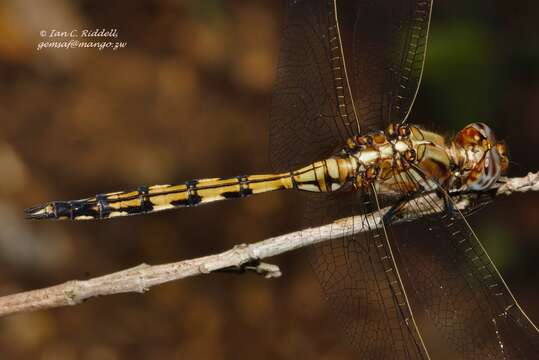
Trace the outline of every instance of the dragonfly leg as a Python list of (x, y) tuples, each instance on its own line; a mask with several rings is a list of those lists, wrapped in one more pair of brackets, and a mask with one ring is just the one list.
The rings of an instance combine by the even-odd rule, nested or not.
[(281, 275), (280, 269), (275, 265), (270, 264), (261, 262), (259, 259), (255, 259), (242, 264), (233, 266), (227, 267), (213, 271), (218, 273), (243, 274), (249, 272), (253, 272), (257, 274), (262, 275), (267, 278), (278, 277)]
[[(438, 189), (436, 192), (439, 198), (443, 199), (444, 205), (444, 212), (452, 218), (458, 217), (459, 215), (459, 211), (455, 206), (455, 202), (451, 199), (457, 194), (453, 194), (449, 195), (449, 193), (445, 191)], [(472, 201), (474, 199), (468, 198)]]
[[(418, 189), (410, 192), (400, 197), (388, 211), (384, 214), (382, 218), (383, 222), (387, 225), (391, 224), (394, 220), (406, 218), (408, 214), (406, 212), (406, 205), (417, 196), (423, 195), (424, 188), (422, 187)], [(447, 199), (443, 199), (446, 206), (452, 202)], [(440, 191), (440, 193), (437, 192), (438, 196), (442, 197), (444, 193)]]
[(449, 195), (445, 194), (444, 194), (440, 196), (443, 198), (445, 211), (449, 216), (453, 218), (453, 217), (458, 216), (458, 212), (454, 205), (454, 203), (449, 197)]
[(384, 214), (382, 218), (383, 222), (387, 225), (392, 223), (393, 221), (394, 220), (400, 218), (401, 211), (403, 210), (405, 205), (412, 198), (410, 195), (406, 195), (398, 199), (392, 207)]
[[(405, 219), (409, 214), (406, 213), (407, 209), (407, 204), (415, 197), (412, 195), (405, 195), (395, 202), (395, 204), (383, 215), (382, 219), (385, 225), (390, 225), (393, 221), (401, 219)], [(454, 217), (458, 216), (458, 211), (455, 207), (454, 203), (447, 194), (441, 191), (435, 193), (443, 200), (444, 204), (444, 212), (450, 216), (450, 217)]]

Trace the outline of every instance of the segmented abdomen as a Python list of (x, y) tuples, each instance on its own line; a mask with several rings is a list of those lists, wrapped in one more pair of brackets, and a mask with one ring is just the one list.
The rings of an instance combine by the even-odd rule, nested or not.
[(141, 186), (136, 191), (108, 193), (85, 199), (66, 201), (57, 201), (26, 209), (27, 218), (36, 219), (60, 219), (83, 220), (102, 219), (115, 217), (149, 213), (184, 207), (189, 207), (212, 202), (234, 198), (240, 198), (260, 193), (288, 189), (295, 189), (318, 192), (325, 192), (334, 190), (340, 187), (345, 175), (335, 159), (327, 159), (288, 173), (242, 176), (227, 178), (219, 178), (191, 180), (179, 185), (167, 185)]

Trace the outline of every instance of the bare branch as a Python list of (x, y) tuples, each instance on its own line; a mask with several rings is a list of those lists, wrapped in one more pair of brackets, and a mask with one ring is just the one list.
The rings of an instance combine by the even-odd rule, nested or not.
[(539, 172), (533, 173), (529, 172), (528, 175), (520, 178), (504, 178), (500, 181), (501, 185), (497, 189), (496, 195), (510, 195), (513, 193), (518, 192), (539, 191)]
[[(84, 300), (98, 296), (132, 292), (145, 292), (153, 286), (195, 275), (209, 274), (214, 271), (230, 268), (242, 268), (254, 271), (268, 278), (281, 276), (280, 269), (275, 265), (264, 263), (256, 263), (260, 259), (267, 258), (303, 247), (330, 240), (332, 235), (338, 233), (342, 236), (367, 231), (360, 215), (338, 220), (330, 224), (286, 234), (255, 243), (238, 245), (227, 251), (218, 254), (166, 264), (152, 266), (145, 264), (114, 273), (82, 281), (75, 280), (51, 287), (0, 297), (0, 316), (23, 312), (78, 304)], [(516, 192), (539, 191), (539, 171), (520, 178), (502, 179), (497, 186), (496, 195), (509, 195)], [(375, 223), (379, 224), (388, 207), (371, 214)], [(422, 215), (427, 215), (432, 210), (418, 197), (418, 205)], [(466, 208), (468, 202), (457, 202), (457, 207)]]

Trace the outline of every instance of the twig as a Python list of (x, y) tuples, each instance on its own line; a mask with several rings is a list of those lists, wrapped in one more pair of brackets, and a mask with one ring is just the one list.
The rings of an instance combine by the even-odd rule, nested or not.
[[(256, 262), (259, 260), (332, 239), (332, 233), (341, 236), (350, 235), (368, 230), (360, 216), (339, 219), (333, 223), (286, 234), (255, 243), (238, 245), (227, 251), (218, 254), (166, 264), (152, 266), (145, 264), (114, 273), (86, 280), (73, 280), (56, 286), (0, 297), (0, 316), (17, 313), (77, 304), (92, 297), (122, 293), (135, 292), (142, 293), (157, 285), (191, 276), (200, 275), (227, 268), (242, 268), (262, 274), (267, 278), (281, 276), (280, 269), (275, 265)], [(496, 189), (496, 195), (509, 195), (516, 192), (539, 191), (539, 171), (520, 178), (502, 179)], [(385, 208), (380, 211), (370, 214), (373, 223), (380, 224), (383, 215), (389, 208)], [(422, 215), (432, 212), (426, 205)], [(457, 207), (466, 207), (467, 203), (457, 203)], [(420, 209), (421, 207), (421, 198), (417, 198)]]
[(533, 173), (529, 172), (528, 175), (520, 178), (505, 178), (501, 180), (502, 185), (497, 188), (496, 195), (510, 195), (515, 192), (539, 191), (539, 172)]

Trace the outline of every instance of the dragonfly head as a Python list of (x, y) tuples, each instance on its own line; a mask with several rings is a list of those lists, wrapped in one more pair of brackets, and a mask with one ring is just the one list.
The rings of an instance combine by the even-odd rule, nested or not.
[(452, 141), (461, 148), (463, 153), (462, 160), (459, 162), (462, 182), (468, 190), (478, 191), (487, 190), (498, 180), (500, 176), (505, 174), (507, 170), (509, 162), (507, 148), (504, 142), (496, 140), (494, 133), (490, 127), (483, 123), (472, 123), (463, 128)]

